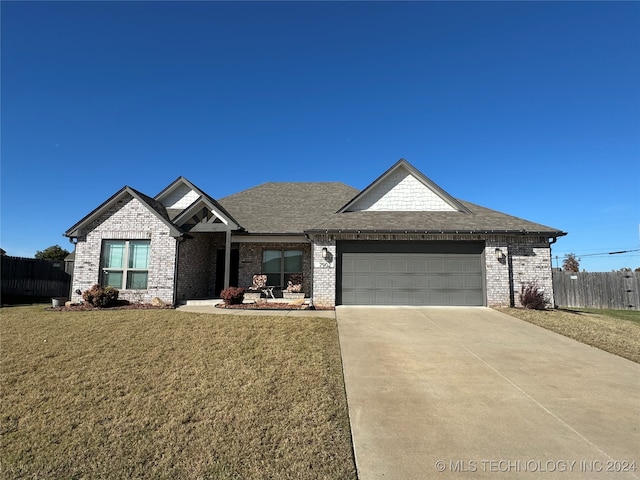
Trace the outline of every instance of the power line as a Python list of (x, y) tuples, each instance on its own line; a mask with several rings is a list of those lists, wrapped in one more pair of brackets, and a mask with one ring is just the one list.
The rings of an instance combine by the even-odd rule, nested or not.
[(640, 248), (636, 249), (627, 250), (608, 252), (592, 253), (582, 254), (578, 254), (571, 252), (564, 254), (556, 254), (555, 257), (561, 256), (566, 257), (570, 254), (572, 254), (579, 258), (587, 257), (600, 256), (605, 256), (623, 254), (631, 253), (640, 251)]

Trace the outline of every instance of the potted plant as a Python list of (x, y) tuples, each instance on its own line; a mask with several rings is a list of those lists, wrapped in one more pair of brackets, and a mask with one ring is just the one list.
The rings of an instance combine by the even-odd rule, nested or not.
[(291, 274), (289, 280), (288, 280), (286, 289), (282, 293), (284, 299), (300, 299), (304, 298), (303, 285), (303, 276), (300, 274)]

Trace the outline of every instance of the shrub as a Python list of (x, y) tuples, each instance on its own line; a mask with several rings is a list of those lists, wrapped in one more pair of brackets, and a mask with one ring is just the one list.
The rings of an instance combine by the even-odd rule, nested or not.
[(532, 282), (526, 285), (521, 285), (520, 302), (523, 307), (529, 309), (542, 310), (546, 309), (550, 302), (546, 297), (544, 293), (535, 283)]
[(286, 291), (289, 292), (302, 292), (303, 275), (299, 274), (291, 274), (287, 286)]
[(83, 299), (88, 303), (96, 307), (111, 307), (116, 305), (118, 300), (119, 292), (118, 290), (112, 287), (103, 287), (98, 284), (96, 284), (82, 294)]
[(221, 297), (226, 305), (242, 304), (244, 297), (244, 289), (239, 287), (229, 287), (221, 291)]

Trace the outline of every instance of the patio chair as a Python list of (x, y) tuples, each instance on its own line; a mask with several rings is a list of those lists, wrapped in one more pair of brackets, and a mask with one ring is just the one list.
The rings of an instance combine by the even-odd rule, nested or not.
[(271, 298), (275, 298), (273, 292), (274, 286), (267, 286), (267, 278), (268, 278), (266, 274), (254, 274), (252, 280), (252, 285), (250, 290), (260, 291), (266, 295), (264, 296), (270, 296)]

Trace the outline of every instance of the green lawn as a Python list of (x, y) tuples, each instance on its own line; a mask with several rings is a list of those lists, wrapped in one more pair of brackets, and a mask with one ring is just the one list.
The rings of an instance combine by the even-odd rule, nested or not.
[(240, 316), (195, 314), (168, 310), (136, 310), (76, 312), (49, 312), (40, 307), (17, 307), (0, 309), (0, 429), (2, 478), (71, 478), (94, 479), (154, 478), (199, 479), (356, 479), (335, 320), (315, 318)]

